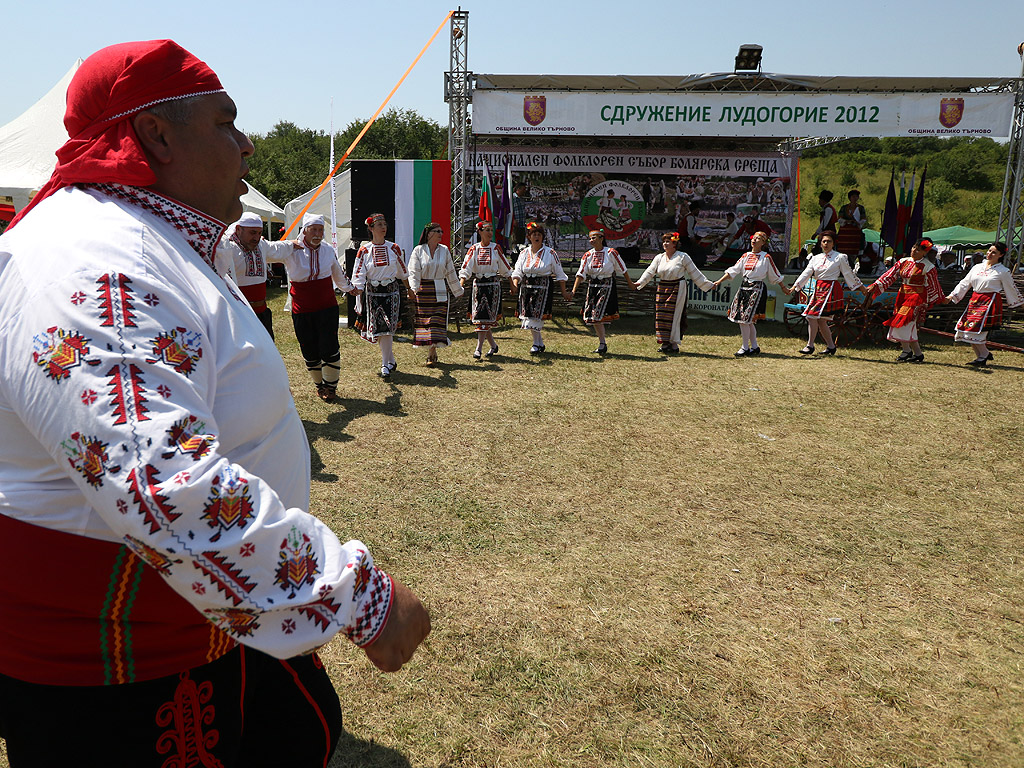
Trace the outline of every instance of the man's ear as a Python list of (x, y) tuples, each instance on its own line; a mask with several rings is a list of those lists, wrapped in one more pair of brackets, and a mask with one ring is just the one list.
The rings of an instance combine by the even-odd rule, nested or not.
[(143, 112), (133, 117), (133, 126), (144, 150), (150, 158), (160, 164), (166, 164), (171, 161), (172, 155), (168, 133), (170, 128), (169, 122), (150, 112)]

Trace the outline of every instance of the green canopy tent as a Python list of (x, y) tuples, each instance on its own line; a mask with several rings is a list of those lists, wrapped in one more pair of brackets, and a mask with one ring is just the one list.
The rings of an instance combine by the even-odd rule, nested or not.
[(923, 232), (923, 236), (932, 240), (936, 245), (945, 246), (955, 249), (978, 248), (985, 246), (995, 241), (995, 231), (988, 232), (958, 225)]

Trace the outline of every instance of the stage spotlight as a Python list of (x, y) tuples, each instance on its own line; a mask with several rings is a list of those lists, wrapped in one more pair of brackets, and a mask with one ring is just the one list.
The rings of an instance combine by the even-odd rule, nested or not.
[(760, 72), (763, 46), (752, 44), (742, 44), (735, 59), (734, 72)]

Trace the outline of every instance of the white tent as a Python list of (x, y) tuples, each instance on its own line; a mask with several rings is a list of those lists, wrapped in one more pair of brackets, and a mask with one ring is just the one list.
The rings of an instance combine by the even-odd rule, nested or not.
[(49, 180), (55, 167), (55, 153), (67, 140), (67, 132), (63, 124), (67, 89), (75, 72), (83, 61), (79, 58), (61, 79), (38, 101), (19, 117), (0, 128), (0, 195), (11, 196), (16, 212), (26, 206), (31, 196)]
[[(78, 59), (61, 79), (36, 103), (16, 119), (0, 128), (0, 195), (12, 197), (15, 210), (19, 211), (27, 205), (31, 197), (50, 179), (56, 163), (55, 152), (67, 141), (68, 135), (63, 123), (67, 89), (82, 60)], [(249, 184), (249, 192), (241, 198), (244, 210), (255, 212), (266, 221), (284, 221), (284, 211)]]
[(285, 221), (285, 211), (279, 207), (257, 190), (250, 184), (246, 182), (249, 191), (240, 198), (245, 211), (253, 212), (260, 216), (264, 221), (273, 222), (281, 222)]
[[(337, 217), (336, 223), (337, 239), (337, 248), (339, 255), (343, 255), (345, 250), (350, 247), (352, 242), (351, 219), (351, 172), (347, 170), (335, 177)], [(323, 215), (328, 225), (326, 229), (329, 233), (332, 219), (330, 185), (326, 185), (322, 191), (306, 212)], [(285, 224), (286, 228), (298, 219), (303, 209), (316, 192), (316, 187), (291, 201), (285, 205)], [(298, 237), (298, 225), (288, 237)]]

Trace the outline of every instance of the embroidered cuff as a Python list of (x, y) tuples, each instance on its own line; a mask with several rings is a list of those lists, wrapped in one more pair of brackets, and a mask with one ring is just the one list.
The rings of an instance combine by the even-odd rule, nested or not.
[(367, 568), (367, 579), (364, 590), (356, 595), (358, 605), (353, 624), (344, 629), (346, 636), (359, 647), (368, 646), (376, 640), (386, 624), (390, 614), (393, 596), (393, 583), (390, 575), (374, 566)]

